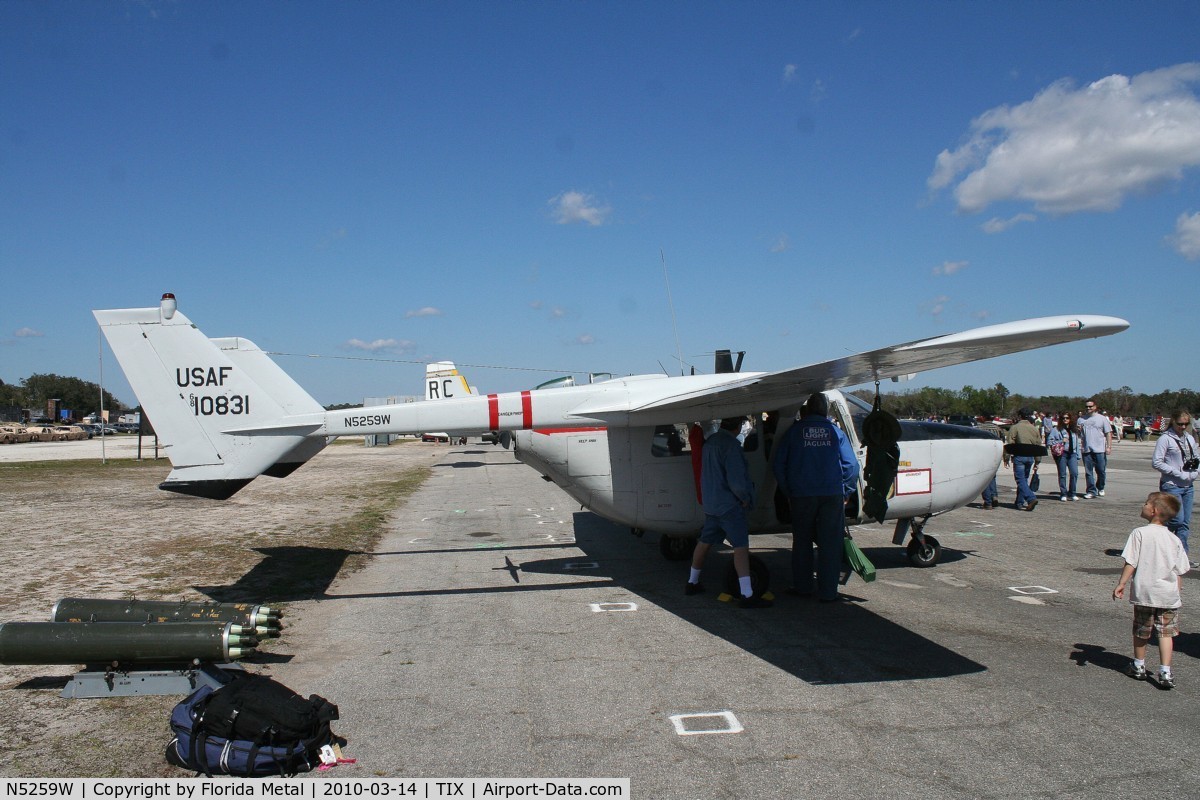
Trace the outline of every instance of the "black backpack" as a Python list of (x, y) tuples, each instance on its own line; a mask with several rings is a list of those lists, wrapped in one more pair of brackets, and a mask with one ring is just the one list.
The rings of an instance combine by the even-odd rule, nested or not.
[(241, 675), (216, 690), (202, 686), (174, 708), (171, 717), (171, 727), (175, 737), (167, 749), (167, 760), (174, 765), (211, 777), (214, 773), (245, 776), (290, 775), (310, 770), (319, 765), (319, 750), (334, 741), (329, 722), (339, 718), (337, 706), (314, 694), (305, 699), (287, 687), (265, 676)]

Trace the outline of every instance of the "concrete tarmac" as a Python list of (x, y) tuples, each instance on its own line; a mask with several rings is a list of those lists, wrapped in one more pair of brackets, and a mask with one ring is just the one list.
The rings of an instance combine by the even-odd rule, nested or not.
[[(1053, 463), (1047, 459), (1037, 510), (1015, 511), (1011, 472), (1000, 472), (1005, 507), (985, 512), (977, 504), (933, 519), (927, 528), (945, 547), (941, 565), (914, 569), (891, 540), (891, 524), (858, 527), (854, 536), (879, 569), (871, 585), (853, 577), (844, 590), (849, 602), (826, 605), (780, 593), (773, 608), (747, 611), (717, 599), (730, 554), (710, 554), (703, 596), (684, 597), (687, 563), (664, 561), (653, 532), (640, 538), (583, 510), (500, 447), (454, 447), (434, 469), (434, 476), (393, 519), (389, 534), (366, 569), (335, 580), (324, 596), (297, 609), (302, 620), (284, 639), (294, 658), (274, 667), (273, 674), (302, 693), (319, 692), (342, 708), (335, 730), (347, 737), (358, 766), (337, 769), (346, 777), (629, 777), (634, 798), (877, 797), (1056, 797), (1192, 795), (1200, 775), (1193, 749), (1200, 682), (1200, 637), (1191, 632), (1197, 575), (1185, 576), (1183, 631), (1176, 641), (1176, 689), (1168, 692), (1120, 673), (1130, 658), (1132, 608), (1110, 598), (1123, 562), (1116, 557), (1158, 477), (1149, 464), (1153, 445), (1124, 442), (1114, 449), (1105, 499), (1059, 503)], [(751, 540), (780, 590), (789, 583), (789, 535), (765, 535)]]

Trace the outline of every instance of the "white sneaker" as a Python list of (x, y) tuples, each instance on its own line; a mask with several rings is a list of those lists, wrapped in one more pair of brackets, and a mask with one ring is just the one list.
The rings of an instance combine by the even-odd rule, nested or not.
[(1105, 491), (1103, 490), (1098, 490), (1098, 495), (1102, 497), (1105, 496)]
[(1090, 492), (1089, 492), (1084, 495), (1083, 494), (1083, 499), (1094, 499), (1095, 495)]
[(1061, 496), (1060, 496), (1059, 500), (1063, 502), (1067, 502), (1068, 498), (1064, 495), (1063, 495)]
[(1069, 499), (1072, 501), (1077, 501), (1081, 499), (1079, 495), (1074, 495)]

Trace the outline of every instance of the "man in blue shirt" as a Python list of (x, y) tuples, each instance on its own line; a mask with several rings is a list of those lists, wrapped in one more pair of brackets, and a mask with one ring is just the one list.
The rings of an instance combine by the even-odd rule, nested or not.
[(778, 482), (789, 497), (793, 539), (792, 565), (794, 593), (807, 596), (813, 594), (814, 578), (813, 544), (817, 545), (816, 586), (818, 598), (826, 603), (838, 600), (837, 588), (844, 548), (845, 500), (857, 491), (859, 464), (847, 437), (828, 417), (828, 399), (820, 392), (811, 395), (802, 410), (802, 417), (785, 432), (776, 447), (772, 467)]
[(701, 492), (705, 521), (694, 551), (689, 580), (685, 587), (685, 594), (692, 595), (704, 591), (699, 579), (704, 562), (711, 546), (727, 539), (734, 549), (734, 564), (742, 597), (741, 606), (745, 608), (764, 608), (772, 605), (770, 601), (754, 596), (749, 569), (749, 548), (747, 511), (754, 506), (755, 490), (741, 445), (737, 437), (745, 417), (723, 419), (719, 429), (704, 442), (702, 457)]

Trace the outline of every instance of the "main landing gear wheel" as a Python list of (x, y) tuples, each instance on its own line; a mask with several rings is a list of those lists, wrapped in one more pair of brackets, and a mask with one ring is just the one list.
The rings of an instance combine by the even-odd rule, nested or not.
[(696, 540), (692, 538), (669, 536), (664, 534), (660, 536), (660, 551), (663, 557), (671, 561), (679, 561), (691, 558)]
[[(760, 597), (769, 590), (770, 576), (768, 567), (758, 556), (751, 554), (749, 558), (749, 567), (751, 582), (752, 596), (756, 598)], [(734, 564), (731, 558), (726, 571), (724, 587), (725, 592), (736, 598), (741, 598), (739, 579)]]
[(914, 538), (907, 544), (907, 555), (910, 562), (913, 566), (922, 568), (934, 566), (940, 560), (941, 552), (941, 546), (937, 539), (929, 535), (923, 535), (920, 540)]

